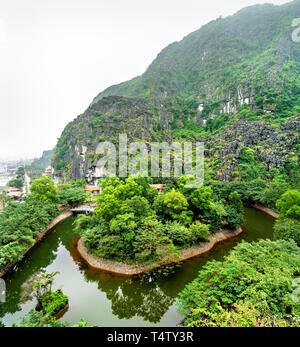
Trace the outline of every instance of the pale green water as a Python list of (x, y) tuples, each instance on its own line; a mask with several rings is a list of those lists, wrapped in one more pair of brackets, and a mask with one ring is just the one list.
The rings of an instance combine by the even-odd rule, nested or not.
[(30, 297), (33, 279), (41, 270), (52, 271), (61, 271), (56, 280), (56, 288), (62, 288), (63, 292), (69, 296), (70, 302), (70, 309), (61, 319), (75, 325), (80, 319), (86, 319), (91, 325), (104, 326), (175, 326), (180, 323), (181, 317), (177, 312), (174, 304), (179, 292), (196, 277), (198, 272), (206, 262), (213, 259), (220, 260), (241, 240), (254, 241), (273, 237), (273, 219), (257, 210), (246, 208), (244, 230), (242, 235), (218, 245), (208, 254), (186, 261), (175, 273), (161, 279), (121, 277), (106, 273), (92, 270), (81, 260), (76, 250), (76, 242), (78, 237), (73, 231), (72, 226), (73, 218), (61, 223), (52, 231), (47, 236), (40, 244), (35, 247), (17, 267), (5, 276), (7, 291), (6, 303), (0, 303), (0, 321), (8, 327), (35, 306), (35, 300)]

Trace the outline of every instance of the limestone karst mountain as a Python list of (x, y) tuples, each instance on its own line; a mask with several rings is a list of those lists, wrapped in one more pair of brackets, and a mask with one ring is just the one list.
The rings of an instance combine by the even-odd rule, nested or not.
[[(281, 6), (267, 4), (248, 7), (227, 18), (218, 18), (185, 37), (182, 41), (171, 44), (160, 53), (143, 75), (107, 89), (96, 96), (86, 112), (67, 125), (56, 147), (53, 159), (53, 164), (58, 176), (68, 179), (83, 177), (97, 160), (95, 150), (99, 141), (108, 140), (116, 142), (119, 133), (126, 132), (132, 140), (153, 141), (163, 141), (193, 139), (205, 141), (207, 158), (216, 178), (221, 179), (231, 179), (239, 162), (239, 156), (244, 146), (249, 147), (255, 151), (257, 161), (262, 162), (268, 172), (273, 169), (284, 170), (292, 163), (298, 163), (299, 147), (300, 77), (300, 43), (292, 39), (292, 34), (295, 29), (292, 25), (294, 19), (300, 17), (300, 0), (296, 0)], [(257, 134), (250, 140), (249, 131)]]

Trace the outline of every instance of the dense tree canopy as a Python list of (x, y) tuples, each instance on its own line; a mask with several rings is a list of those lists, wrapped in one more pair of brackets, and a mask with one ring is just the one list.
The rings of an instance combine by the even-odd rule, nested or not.
[[(196, 280), (189, 284), (179, 296), (178, 306), (185, 318), (185, 325), (202, 326), (208, 325), (210, 319), (212, 324), (222, 326), (226, 315), (229, 315), (228, 319), (234, 322), (237, 314), (247, 308), (251, 313), (244, 323), (241, 321), (234, 323), (243, 326), (254, 325), (265, 320), (270, 324), (277, 319), (279, 325), (286, 325), (299, 324), (300, 302), (294, 301), (292, 297), (293, 289), (292, 284), (295, 278), (299, 276), (300, 260), (299, 249), (293, 241), (285, 241), (281, 240), (274, 242), (267, 240), (263, 240), (252, 244), (243, 242), (238, 245), (223, 262), (211, 261), (200, 272)], [(247, 299), (247, 303), (242, 302)]]
[(146, 259), (154, 260), (172, 254), (176, 255), (176, 250), (208, 240), (210, 234), (218, 230), (224, 221), (229, 228), (234, 228), (242, 223), (242, 202), (239, 194), (226, 195), (226, 208), (222, 200), (217, 201), (213, 200), (213, 190), (209, 187), (202, 187), (196, 190), (184, 188), (183, 179), (174, 182), (161, 194), (149, 186), (149, 179), (141, 177), (130, 177), (124, 180), (114, 177), (108, 177), (100, 181), (103, 190), (98, 199), (98, 205), (95, 209), (95, 214), (90, 217), (81, 216), (76, 219), (76, 228), (82, 235), (83, 241), (89, 249), (101, 257), (112, 258), (127, 261)]
[(40, 179), (36, 179), (32, 184), (30, 188), (30, 193), (27, 197), (28, 200), (30, 200), (49, 203), (56, 203), (58, 200), (58, 195), (55, 188), (54, 183), (51, 179), (47, 177), (44, 177)]

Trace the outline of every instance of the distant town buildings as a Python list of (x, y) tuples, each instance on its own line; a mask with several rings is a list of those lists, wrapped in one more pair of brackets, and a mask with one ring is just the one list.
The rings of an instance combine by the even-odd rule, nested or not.
[(7, 172), (8, 169), (8, 166), (6, 165), (0, 165), (0, 175), (7, 175), (8, 174), (8, 170)]
[(0, 165), (0, 192), (4, 192), (3, 191), (7, 192), (7, 195), (13, 199), (11, 200), (17, 201), (21, 201), (24, 193), (22, 188), (8, 187), (7, 185), (9, 181), (15, 178), (17, 173), (18, 167), (18, 162), (16, 161), (9, 161), (5, 162), (1, 162)]
[(17, 168), (10, 168), (12, 169), (7, 169), (8, 176), (9, 175), (15, 175), (17, 171)]

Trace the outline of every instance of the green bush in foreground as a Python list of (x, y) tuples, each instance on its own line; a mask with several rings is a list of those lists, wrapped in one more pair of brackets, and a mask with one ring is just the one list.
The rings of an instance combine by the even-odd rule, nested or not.
[(21, 318), (19, 323), (15, 323), (14, 322), (13, 327), (64, 327), (68, 326), (68, 323), (65, 323), (58, 320), (48, 315), (43, 315), (45, 314), (41, 311), (30, 310), (25, 316)]
[[(32, 309), (26, 315), (21, 318), (19, 323), (15, 323), (14, 322), (13, 327), (68, 327), (71, 325), (67, 322), (63, 322), (58, 320), (48, 315), (43, 314), (43, 312), (39, 311), (39, 312)], [(82, 320), (77, 324), (72, 327), (88, 327), (88, 322), (84, 320)]]
[(68, 297), (62, 293), (63, 292), (59, 289), (56, 291), (51, 291), (54, 284), (54, 277), (60, 272), (44, 273), (44, 271), (34, 285), (34, 291), (33, 293), (36, 298), (38, 302), (37, 309), (42, 311), (46, 315), (53, 316), (66, 306), (68, 302)]
[[(300, 325), (300, 302), (295, 302), (292, 297), (293, 290), (292, 283), (299, 276), (300, 264), (300, 250), (293, 241), (279, 240), (275, 242), (267, 240), (262, 240), (256, 243), (250, 243), (242, 242), (227, 256), (223, 262), (211, 261), (200, 271), (198, 277), (191, 283), (186, 286), (179, 296), (178, 305), (179, 311), (183, 314), (185, 326), (204, 326), (213, 316), (213, 322), (221, 326), (224, 322), (224, 318), (227, 314), (234, 316), (236, 312), (236, 305), (241, 305), (246, 299), (255, 317), (255, 321), (265, 321), (270, 322), (280, 320), (280, 324), (295, 325)], [(246, 324), (238, 323), (242, 326), (249, 326)]]
[(57, 291), (51, 291), (46, 293), (41, 296), (40, 295), (39, 301), (42, 310), (44, 314), (52, 316), (54, 315), (64, 308), (68, 303), (68, 297), (64, 294), (62, 292), (59, 288)]
[(300, 193), (296, 190), (289, 190), (283, 194), (280, 200), (277, 201), (276, 205), (279, 210), (280, 216), (281, 217), (286, 218), (290, 218), (298, 220), (300, 220)]
[[(70, 323), (58, 321), (54, 316), (67, 305), (69, 300), (67, 296), (59, 289), (56, 291), (51, 291), (54, 284), (54, 277), (60, 272), (56, 272), (48, 273), (42, 272), (39, 278), (34, 285), (34, 289), (33, 293), (36, 298), (38, 302), (36, 310), (31, 310), (24, 316), (20, 319), (20, 323), (14, 323), (12, 327), (68, 327)], [(87, 321), (81, 320), (75, 327), (87, 327), (88, 325)]]
[(188, 327), (286, 327), (297, 326), (297, 323), (291, 323), (283, 319), (281, 319), (275, 316), (271, 317), (267, 314), (262, 313), (257, 310), (252, 303), (250, 303), (247, 301), (241, 301), (240, 303), (234, 304), (231, 310), (224, 309), (222, 306), (218, 306), (219, 313), (212, 313), (206, 309), (200, 308), (194, 309), (191, 316), (200, 317), (199, 319), (192, 320), (191, 323), (187, 324)]
[(277, 240), (278, 239), (283, 239), (288, 240), (292, 239), (296, 242), (299, 247), (300, 245), (300, 221), (295, 220), (293, 219), (285, 218), (281, 218), (276, 221), (276, 222), (274, 226), (274, 234)]
[(292, 239), (300, 246), (300, 193), (294, 190), (290, 190), (283, 194), (280, 200), (278, 200), (276, 204), (280, 212), (279, 217), (276, 221), (274, 227), (274, 231), (276, 239), (283, 239), (287, 240)]

